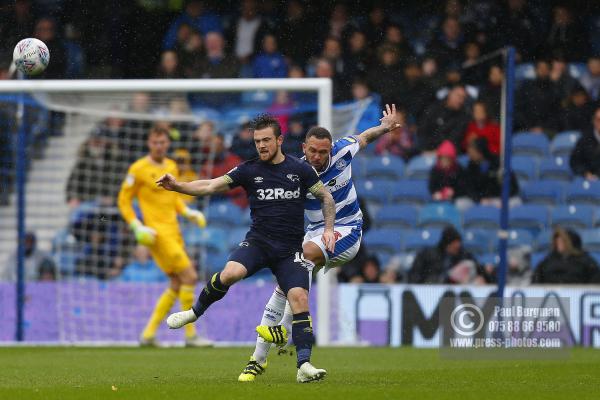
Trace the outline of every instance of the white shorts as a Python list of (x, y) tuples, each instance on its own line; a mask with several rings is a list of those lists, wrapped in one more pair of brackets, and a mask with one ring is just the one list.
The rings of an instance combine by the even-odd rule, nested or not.
[(331, 253), (327, 251), (322, 240), (322, 235), (324, 231), (324, 226), (311, 231), (307, 230), (304, 239), (304, 243), (311, 242), (315, 243), (321, 250), (325, 258), (325, 267), (330, 268), (338, 267), (347, 263), (355, 257), (359, 249), (362, 237), (362, 225), (334, 225), (334, 231), (336, 239), (335, 251)]

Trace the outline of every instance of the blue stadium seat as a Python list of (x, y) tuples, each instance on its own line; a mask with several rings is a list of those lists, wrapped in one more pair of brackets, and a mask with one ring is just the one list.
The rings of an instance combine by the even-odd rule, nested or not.
[(564, 182), (548, 180), (544, 180), (542, 181), (535, 181), (527, 183), (521, 190), (521, 196), (526, 203), (531, 203), (553, 205), (561, 202), (562, 201), (564, 186)]
[(192, 112), (194, 116), (199, 118), (202, 120), (208, 120), (212, 121), (216, 123), (222, 120), (222, 116), (219, 111), (212, 108), (204, 107), (193, 107)]
[(407, 204), (420, 205), (430, 201), (431, 197), (428, 187), (427, 181), (423, 180), (404, 180), (406, 181), (401, 181), (395, 184), (391, 187), (391, 197), (390, 201), (394, 204)]
[(385, 180), (372, 180), (368, 179), (370, 180), (358, 181), (356, 187), (357, 191), (357, 195), (363, 199), (368, 202), (372, 202), (376, 204), (386, 204), (389, 199), (390, 186), (390, 182)]
[(469, 158), (467, 154), (465, 154), (458, 156), (458, 158), (457, 158), (460, 165), (464, 168), (466, 168), (469, 162)]
[(471, 228), (494, 229), (499, 228), (500, 220), (500, 211), (498, 207), (477, 205), (470, 208), (464, 213), (463, 222), (464, 228)]
[(585, 204), (600, 205), (600, 182), (596, 181), (576, 180), (574, 182), (567, 186), (565, 194), (565, 199), (568, 204)]
[(352, 163), (352, 174), (354, 180), (359, 180), (366, 179), (366, 175), (368, 166), (374, 158), (363, 153), (359, 152), (357, 157), (353, 158)]
[(543, 259), (549, 254), (546, 252), (535, 252), (531, 254), (530, 262), (530, 266), (532, 270), (535, 270), (541, 261), (545, 260)]
[(366, 167), (365, 176), (368, 179), (387, 179), (396, 181), (401, 179), (404, 174), (404, 162), (401, 158), (393, 156), (383, 156), (371, 158), (369, 163)]
[(514, 206), (509, 213), (509, 223), (511, 228), (524, 228), (536, 233), (544, 229), (548, 226), (548, 210), (546, 206), (531, 204), (525, 204), (527, 205)]
[(596, 263), (600, 265), (600, 252), (593, 252), (589, 254), (596, 262)]
[(239, 245), (244, 239), (249, 229), (241, 227), (232, 229), (227, 232), (227, 250), (232, 251), (239, 246)]
[(248, 122), (261, 113), (264, 112), (264, 109), (258, 108), (233, 108), (228, 111), (223, 115), (222, 119), (230, 123), (234, 123), (240, 125), (244, 123)]
[(204, 229), (199, 229), (196, 227), (190, 227), (183, 230), (183, 235), (186, 246), (194, 247), (195, 246), (203, 246), (211, 250), (219, 252), (220, 251), (227, 251), (227, 235), (224, 229), (210, 226)]
[(594, 229), (589, 229), (585, 230), (579, 231), (583, 242), (583, 246), (584, 250), (591, 253), (594, 252), (600, 252), (600, 230)]
[(581, 135), (581, 131), (564, 131), (556, 135), (551, 142), (550, 148), (553, 156), (565, 157), (568, 158)]
[(569, 63), (568, 67), (569, 69), (569, 74), (574, 78), (578, 80), (585, 74), (587, 70), (587, 66), (586, 63), (578, 62), (580, 63)]
[(526, 80), (530, 79), (534, 79), (536, 75), (535, 72), (535, 67), (533, 63), (523, 63), (516, 65), (515, 72), (515, 79), (518, 81)]
[(401, 246), (401, 230), (397, 229), (386, 228), (384, 229), (371, 229), (365, 234), (363, 239), (366, 247), (369, 252), (376, 252), (374, 253), (383, 252), (389, 254), (394, 254), (400, 252)]
[(420, 250), (425, 247), (436, 246), (440, 238), (441, 234), (441, 229), (424, 229), (418, 230), (403, 231), (404, 241), (404, 252), (415, 252)]
[(431, 203), (422, 207), (419, 215), (418, 226), (432, 228), (436, 227), (444, 227), (448, 225), (452, 225), (459, 229), (461, 220), (459, 212), (453, 203)]
[(520, 183), (528, 181), (535, 180), (537, 176), (537, 168), (538, 160), (531, 156), (514, 156), (511, 161), (511, 167), (514, 173), (517, 177)]
[(250, 106), (254, 107), (263, 106), (266, 108), (273, 104), (275, 92), (271, 91), (259, 90), (254, 91), (247, 91), (242, 93), (241, 98), (242, 104), (245, 106)]
[(417, 221), (418, 210), (415, 206), (407, 205), (385, 205), (376, 212), (375, 221), (376, 225), (381, 228), (385, 227), (406, 228), (415, 228)]
[(570, 168), (568, 158), (557, 156), (553, 157), (548, 157), (541, 160), (539, 167), (539, 180), (553, 180), (570, 181), (572, 177), (572, 172)]
[(429, 177), (430, 168), (431, 169), (435, 162), (435, 157), (431, 156), (418, 156), (411, 159), (408, 163), (406, 170), (406, 177), (413, 180), (427, 180)]
[[(218, 251), (210, 250), (206, 252), (206, 256), (204, 259), (204, 265), (210, 277), (213, 273), (221, 272), (227, 262), (229, 255), (228, 251)], [(199, 263), (202, 267), (202, 259), (199, 259)]]
[(552, 226), (558, 226), (567, 228), (580, 229), (592, 228), (594, 226), (595, 218), (594, 207), (589, 205), (582, 205), (569, 205), (557, 206), (553, 208), (551, 214)]
[(507, 244), (509, 249), (518, 247), (527, 246), (533, 249), (534, 245), (533, 235), (528, 230), (522, 229), (511, 229), (509, 232), (508, 240)]
[(499, 254), (495, 253), (489, 253), (477, 257), (478, 260), (481, 264), (486, 265), (491, 265), (495, 267), (499, 264), (500, 260)]
[(236, 205), (227, 201), (211, 203), (208, 208), (204, 211), (207, 217), (208, 224), (213, 227), (219, 227), (228, 228), (240, 225), (243, 220), (243, 211)]
[(544, 252), (546, 253), (550, 251), (552, 247), (552, 233), (548, 231), (543, 231), (538, 234), (538, 235), (536, 239), (535, 251), (540, 252)]
[(487, 254), (493, 249), (493, 245), (496, 240), (496, 236), (495, 231), (490, 230), (476, 229), (469, 229), (464, 232), (463, 237), (463, 243), (466, 249), (474, 254), (479, 255)]
[(512, 139), (512, 150), (514, 156), (521, 155), (543, 157), (549, 154), (549, 141), (546, 135), (542, 133), (534, 133), (524, 132), (515, 135)]

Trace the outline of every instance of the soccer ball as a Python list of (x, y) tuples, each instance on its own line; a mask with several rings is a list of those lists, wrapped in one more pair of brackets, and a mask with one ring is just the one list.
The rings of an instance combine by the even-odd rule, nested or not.
[(27, 38), (20, 41), (15, 47), (13, 54), (13, 61), (17, 69), (27, 75), (37, 75), (44, 71), (48, 65), (50, 57), (49, 51), (46, 45), (40, 40), (33, 38)]

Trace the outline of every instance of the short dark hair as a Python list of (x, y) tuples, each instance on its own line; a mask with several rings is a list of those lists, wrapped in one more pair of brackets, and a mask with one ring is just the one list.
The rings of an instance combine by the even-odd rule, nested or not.
[(318, 139), (327, 139), (331, 142), (333, 141), (331, 133), (326, 129), (322, 127), (314, 127), (310, 128), (306, 135), (305, 141), (307, 141), (310, 137), (314, 137)]
[(148, 139), (153, 135), (157, 135), (161, 136), (164, 135), (169, 139), (171, 138), (169, 130), (161, 126), (155, 126), (150, 129), (150, 130), (147, 136), (147, 140)]
[(264, 114), (260, 114), (253, 119), (250, 124), (250, 128), (252, 131), (264, 129), (269, 127), (272, 128), (276, 138), (277, 137), (281, 136), (281, 127), (278, 120), (271, 115), (266, 113)]

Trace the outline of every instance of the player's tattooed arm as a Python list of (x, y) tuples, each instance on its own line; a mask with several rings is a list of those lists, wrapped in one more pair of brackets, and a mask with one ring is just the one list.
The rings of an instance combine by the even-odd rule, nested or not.
[(158, 186), (163, 187), (164, 189), (181, 193), (194, 196), (202, 196), (211, 195), (215, 193), (221, 193), (229, 190), (230, 178), (226, 175), (216, 178), (208, 180), (197, 180), (190, 182), (179, 182), (170, 174), (166, 174), (156, 181)]
[(360, 147), (361, 149), (366, 147), (370, 143), (376, 140), (386, 133), (398, 128), (402, 127), (401, 116), (396, 111), (395, 103), (390, 106), (386, 103), (386, 108), (383, 112), (383, 116), (380, 120), (381, 124), (378, 126), (370, 128), (364, 131), (358, 136)]
[(333, 252), (335, 248), (335, 243), (334, 226), (336, 210), (335, 209), (335, 202), (330, 192), (325, 187), (321, 181), (319, 181), (309, 189), (311, 194), (321, 201), (324, 220), (324, 226), (323, 241), (328, 251)]

